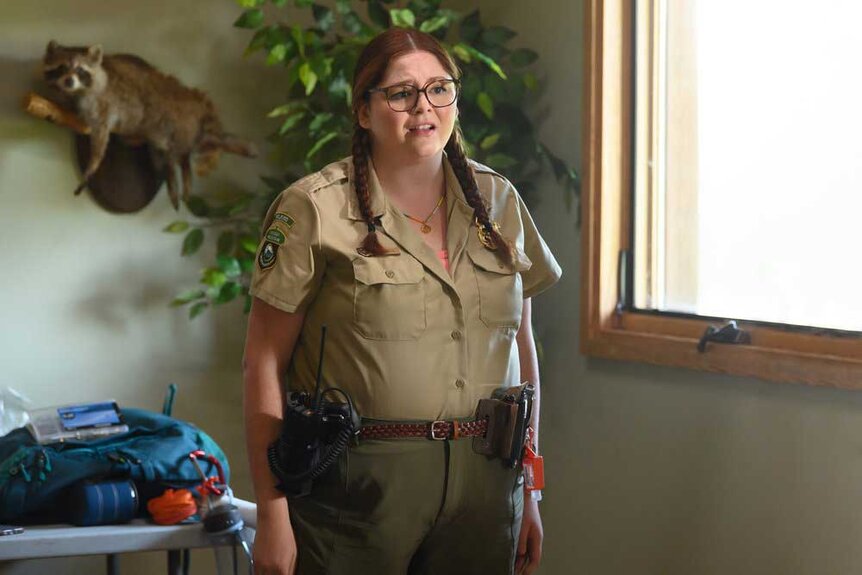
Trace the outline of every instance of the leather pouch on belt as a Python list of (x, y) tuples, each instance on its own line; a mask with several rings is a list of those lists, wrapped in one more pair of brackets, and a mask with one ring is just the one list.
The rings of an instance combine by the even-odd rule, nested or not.
[[(476, 420), (488, 419), (487, 431), (484, 437), (477, 437), (473, 439), (473, 450), (477, 453), (494, 457), (499, 457), (504, 460), (510, 460), (513, 452), (513, 442), (517, 440), (516, 435), (521, 435), (520, 429), (524, 424), (519, 420), (524, 418), (524, 407), (518, 404), (528, 394), (530, 405), (532, 397), (532, 387), (529, 383), (502, 390), (494, 393), (494, 397), (480, 400), (477, 407)], [(526, 412), (526, 421), (529, 421), (529, 405)], [(529, 394), (523, 393), (529, 388)], [(522, 415), (519, 419), (519, 411)]]

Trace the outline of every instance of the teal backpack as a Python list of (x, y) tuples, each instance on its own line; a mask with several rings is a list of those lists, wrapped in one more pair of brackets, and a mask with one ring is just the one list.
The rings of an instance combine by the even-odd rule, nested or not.
[[(130, 431), (96, 440), (76, 441), (39, 445), (26, 428), (19, 428), (0, 438), (0, 522), (39, 522), (63, 520), (67, 503), (64, 496), (69, 488), (84, 480), (129, 479), (134, 481), (141, 496), (143, 509), (148, 497), (159, 495), (166, 487), (189, 488), (201, 483), (201, 478), (189, 456), (191, 451), (202, 450), (220, 460), (225, 474), (225, 480), (229, 482), (229, 466), (224, 452), (208, 435), (193, 425), (168, 416), (140, 409), (123, 409), (123, 417)], [(200, 458), (198, 462), (206, 476), (218, 475), (215, 465)]]

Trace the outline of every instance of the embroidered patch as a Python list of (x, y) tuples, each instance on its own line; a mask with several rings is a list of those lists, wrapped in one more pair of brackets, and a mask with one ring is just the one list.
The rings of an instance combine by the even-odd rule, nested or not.
[(261, 270), (266, 270), (273, 266), (276, 260), (277, 252), (279, 246), (271, 241), (267, 241), (261, 250), (258, 257), (258, 264)]
[(284, 233), (275, 227), (271, 227), (265, 234), (265, 239), (269, 241), (278, 245), (283, 245), (286, 239), (286, 237)]
[(277, 212), (273, 217), (274, 222), (282, 222), (287, 226), (288, 230), (294, 226), (295, 221), (290, 215), (285, 212)]

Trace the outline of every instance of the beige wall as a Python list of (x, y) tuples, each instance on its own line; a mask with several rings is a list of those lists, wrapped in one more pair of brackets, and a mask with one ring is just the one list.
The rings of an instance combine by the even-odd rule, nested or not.
[[(543, 575), (810, 575), (859, 573), (862, 569), (862, 497), (862, 394), (752, 380), (683, 370), (584, 358), (578, 355), (580, 240), (555, 186), (549, 183), (534, 216), (565, 270), (562, 283), (535, 302), (538, 327), (546, 352), (543, 394), (542, 440), (546, 461), (548, 490), (542, 507), (546, 536)], [(563, 157), (580, 167), (583, 60), (583, 0), (543, 0), (539, 2), (484, 0), (478, 2), (489, 23), (504, 24), (521, 32), (514, 42), (537, 49), (547, 88), (534, 109), (548, 112), (541, 135)]]
[[(233, 465), (234, 486), (239, 495), (250, 496), (242, 436), (240, 362), (246, 320), (236, 306), (188, 321), (185, 311), (166, 306), (178, 289), (196, 286), (199, 271), (209, 260), (209, 253), (189, 262), (178, 257), (181, 237), (164, 234), (159, 230), (178, 217), (163, 190), (144, 211), (128, 217), (103, 212), (86, 195), (72, 196), (78, 178), (70, 131), (30, 117), (19, 109), (49, 39), (72, 45), (102, 43), (107, 52), (132, 52), (210, 94), (227, 128), (255, 140), (267, 152), (265, 114), (280, 99), (279, 79), (257, 59), (243, 60), (242, 53), (249, 34), (231, 27), (240, 10), (234, 2), (205, 0), (168, 1), (33, 0), (0, 3), (0, 203), (0, 386), (11, 386), (25, 393), (38, 405), (113, 397), (123, 405), (160, 409), (166, 384), (176, 382), (179, 387), (174, 414), (200, 424), (224, 447)], [(256, 186), (258, 174), (273, 173), (265, 161), (226, 156), (214, 175), (199, 183), (199, 193)], [(56, 560), (0, 567), (4, 573), (100, 573), (102, 558), (73, 562)], [(122, 556), (123, 573), (154, 573), (163, 571), (164, 557), (160, 554)], [(195, 559), (198, 573), (210, 573), (209, 552)]]

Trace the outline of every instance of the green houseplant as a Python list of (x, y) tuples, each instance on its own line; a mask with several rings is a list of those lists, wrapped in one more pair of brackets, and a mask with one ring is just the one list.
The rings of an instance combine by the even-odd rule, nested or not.
[[(336, 0), (325, 5), (309, 0), (277, 0), (236, 0), (243, 10), (234, 26), (254, 31), (245, 54), (261, 55), (269, 65), (283, 67), (288, 85), (287, 101), (267, 114), (275, 129), (271, 140), (282, 147), (284, 173), (262, 177), (259, 189), (238, 192), (218, 203), (192, 196), (186, 206), (195, 219), (174, 221), (164, 231), (183, 234), (182, 255), (194, 254), (209, 235), (216, 239), (216, 261), (201, 273), (200, 287), (177, 295), (172, 305), (189, 307), (190, 318), (210, 307), (244, 298), (247, 312), (250, 305), (248, 287), (258, 242), (259, 225), (265, 210), (279, 192), (296, 179), (348, 154), (352, 132), (351, 105), (351, 75), (360, 50), (376, 33), (390, 26), (414, 27), (440, 38), (457, 60), (463, 72), (460, 101), (460, 122), (470, 157), (501, 171), (514, 183), (528, 203), (534, 201), (536, 177), (549, 167), (562, 186), (568, 205), (579, 196), (579, 175), (536, 138), (534, 125), (523, 109), (539, 88), (533, 68), (538, 55), (530, 49), (509, 47), (517, 32), (502, 26), (483, 26), (478, 10), (466, 15), (442, 6), (442, 0)], [(287, 9), (310, 10), (310, 26), (286, 23), (278, 18)]]

